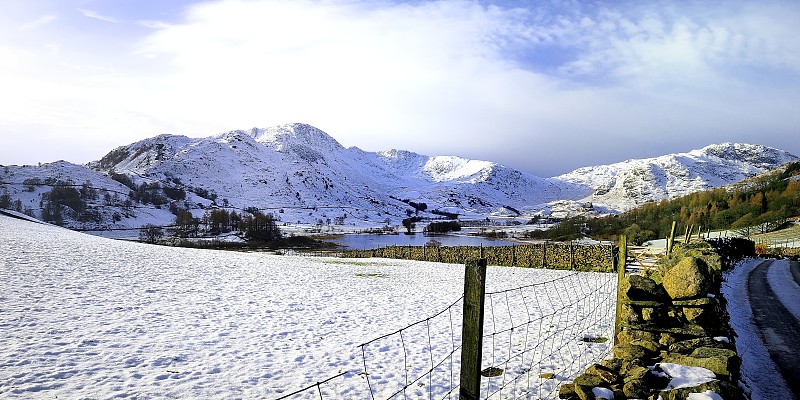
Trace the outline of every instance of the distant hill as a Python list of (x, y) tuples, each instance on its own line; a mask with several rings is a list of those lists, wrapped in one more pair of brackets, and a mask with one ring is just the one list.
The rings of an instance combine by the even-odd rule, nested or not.
[(355, 147), (345, 148), (326, 133), (307, 124), (291, 124), (263, 129), (239, 130), (199, 139), (173, 135), (161, 135), (114, 149), (101, 159), (83, 166), (60, 161), (39, 166), (7, 166), (0, 168), (1, 191), (13, 208), (18, 206), (41, 219), (61, 218), (58, 222), (73, 228), (113, 228), (136, 227), (146, 224), (169, 225), (179, 211), (188, 210), (198, 218), (209, 208), (256, 209), (272, 214), (282, 223), (306, 223), (329, 222), (362, 225), (396, 224), (410, 215), (431, 218), (457, 215), (461, 218), (478, 219), (503, 216), (528, 217), (560, 211), (573, 211), (591, 201), (596, 212), (617, 212), (642, 203), (728, 184), (798, 159), (787, 152), (762, 146), (727, 143), (685, 153), (595, 167), (586, 167), (555, 178), (543, 178), (489, 161), (470, 160), (454, 156), (427, 156), (401, 150), (367, 152)]

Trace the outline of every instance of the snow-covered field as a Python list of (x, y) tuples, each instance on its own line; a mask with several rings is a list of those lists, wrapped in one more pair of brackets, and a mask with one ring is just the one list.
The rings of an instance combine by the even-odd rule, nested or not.
[[(162, 247), (101, 238), (0, 215), (0, 397), (16, 399), (95, 398), (276, 398), (338, 374), (346, 374), (296, 398), (331, 398), (370, 399), (370, 385), (377, 398), (387, 398), (412, 381), (403, 398), (446, 398), (453, 374), (457, 383), (461, 317), (459, 300), (463, 290), (463, 266), (398, 260), (311, 258)], [(584, 343), (582, 337), (610, 337), (613, 329), (614, 274), (490, 267), (487, 276), (487, 306), (484, 365), (506, 369), (503, 377), (487, 379), (486, 390), (492, 391), (522, 373), (521, 379), (492, 398), (509, 398), (529, 387), (549, 391), (610, 351), (609, 343)], [(541, 372), (554, 372), (557, 379), (539, 379)], [(364, 342), (404, 329), (362, 348)]]

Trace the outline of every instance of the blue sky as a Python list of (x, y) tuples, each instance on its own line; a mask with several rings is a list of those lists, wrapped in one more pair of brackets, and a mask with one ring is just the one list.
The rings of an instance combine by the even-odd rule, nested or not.
[(98, 159), (112, 148), (163, 133), (202, 137), (233, 130), (305, 121), (327, 132), (344, 145), (374, 151), (398, 148), (430, 155), (454, 155), (495, 161), (542, 176), (556, 175), (580, 167), (684, 151), (727, 141), (765, 144), (800, 155), (800, 47), (795, 26), (800, 25), (800, 3), (793, 1), (643, 1), (324, 1), (0, 0), (0, 138), (0, 164), (30, 164), (60, 160), (82, 163)]

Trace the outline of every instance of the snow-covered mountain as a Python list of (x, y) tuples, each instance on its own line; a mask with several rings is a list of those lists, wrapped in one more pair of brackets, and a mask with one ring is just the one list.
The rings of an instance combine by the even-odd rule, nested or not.
[(17, 207), (28, 208), (39, 218), (46, 211), (53, 187), (71, 183), (85, 203), (78, 212), (64, 215), (66, 225), (79, 228), (138, 227), (145, 223), (170, 224), (176, 212), (187, 210), (200, 217), (208, 207), (256, 208), (273, 214), (284, 223), (312, 223), (331, 220), (346, 224), (396, 223), (411, 214), (434, 218), (451, 212), (465, 218), (483, 218), (494, 215), (530, 215), (577, 208), (591, 201), (597, 210), (619, 211), (641, 203), (735, 182), (798, 158), (785, 152), (761, 146), (725, 143), (686, 153), (580, 169), (558, 177), (543, 178), (488, 161), (470, 160), (453, 156), (427, 156), (400, 150), (367, 152), (355, 147), (345, 148), (324, 132), (306, 124), (291, 124), (263, 129), (238, 130), (200, 139), (165, 134), (114, 149), (98, 161), (83, 166), (62, 162), (33, 166), (8, 166), (0, 169), (0, 182)]
[(759, 145), (735, 143), (721, 143), (684, 153), (672, 154), (646, 159), (635, 159), (613, 164), (581, 168), (555, 178), (563, 181), (592, 188), (593, 193), (581, 200), (605, 206), (611, 210), (623, 211), (651, 201), (679, 197), (690, 193), (718, 187), (737, 182), (775, 168), (788, 162), (797, 161), (798, 157), (782, 150)]

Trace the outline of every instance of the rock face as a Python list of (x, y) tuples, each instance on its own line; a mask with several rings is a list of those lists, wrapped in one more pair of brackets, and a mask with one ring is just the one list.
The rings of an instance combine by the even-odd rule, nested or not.
[[(626, 276), (620, 284), (618, 301), (622, 302), (620, 320), (624, 329), (619, 332), (613, 351), (614, 358), (591, 366), (571, 384), (563, 385), (559, 394), (561, 399), (592, 399), (592, 387), (600, 387), (612, 390), (616, 399), (684, 399), (691, 393), (701, 393), (707, 390), (720, 394), (726, 399), (745, 399), (736, 383), (740, 362), (731, 342), (714, 340), (718, 336), (731, 336), (721, 315), (725, 312), (718, 302), (719, 280), (715, 279), (715, 272), (703, 259), (696, 257), (685, 257), (665, 273), (659, 285), (654, 279), (639, 275)], [(671, 379), (659, 367), (660, 362), (704, 368), (716, 379), (692, 388), (667, 389)]]
[(702, 259), (691, 257), (686, 257), (664, 275), (663, 282), (663, 287), (672, 299), (676, 300), (694, 298), (704, 296), (709, 292), (713, 278), (708, 266)]

